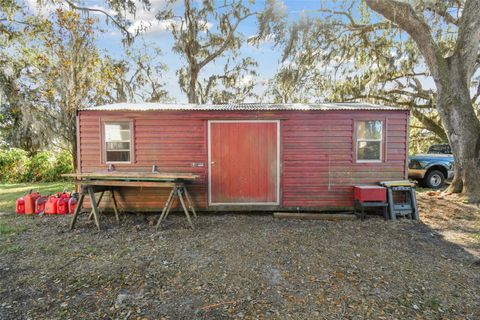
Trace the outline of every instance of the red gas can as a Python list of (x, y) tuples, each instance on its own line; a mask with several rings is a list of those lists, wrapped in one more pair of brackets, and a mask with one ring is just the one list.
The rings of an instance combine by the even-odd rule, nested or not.
[(48, 198), (44, 196), (40, 196), (36, 201), (35, 206), (35, 214), (37, 214), (44, 213), (46, 204)]
[(57, 214), (57, 206), (58, 198), (55, 196), (50, 196), (47, 201), (45, 205), (45, 214)]
[(30, 191), (24, 198), (25, 200), (25, 213), (28, 214), (34, 214), (35, 212), (35, 206), (36, 200), (40, 197), (39, 193)]
[(57, 214), (64, 214), (68, 213), (68, 206), (69, 198), (62, 195), (59, 199), (58, 197), (57, 206)]
[(68, 205), (68, 212), (69, 214), (73, 214), (76, 208), (77, 204), (77, 199), (75, 197), (71, 197), (69, 200)]
[(66, 192), (58, 192), (57, 195), (58, 198), (70, 198), (70, 193)]
[(16, 199), (16, 213), (19, 214), (25, 214), (25, 201), (23, 197)]

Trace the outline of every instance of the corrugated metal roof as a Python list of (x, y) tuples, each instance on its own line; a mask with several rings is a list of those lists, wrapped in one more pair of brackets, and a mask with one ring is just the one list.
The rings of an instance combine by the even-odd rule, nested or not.
[(257, 110), (262, 111), (296, 111), (310, 111), (341, 110), (407, 110), (404, 108), (389, 106), (378, 105), (366, 103), (331, 103), (309, 104), (298, 103), (286, 104), (256, 103), (224, 104), (212, 105), (214, 104), (189, 104), (155, 103), (117, 103), (80, 109), (80, 110), (103, 111), (153, 111), (157, 110), (170, 111), (206, 111), (210, 110), (217, 111), (253, 111)]

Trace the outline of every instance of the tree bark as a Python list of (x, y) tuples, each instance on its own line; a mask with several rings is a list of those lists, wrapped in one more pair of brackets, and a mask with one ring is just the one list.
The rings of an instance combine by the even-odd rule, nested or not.
[(77, 171), (77, 169), (79, 169), (77, 164), (78, 164), (77, 158), (78, 159), (77, 146), (77, 142), (76, 138), (73, 142), (71, 151), (72, 155), (72, 159), (73, 163), (72, 162), (73, 172), (76, 173)]
[(475, 113), (470, 97), (469, 86), (478, 54), (478, 50), (480, 39), (480, 18), (478, 14), (480, 7), (480, 0), (466, 0), (458, 28), (458, 35), (454, 53), (449, 57), (445, 57), (437, 43), (433, 40), (432, 31), (421, 15), (416, 14), (411, 5), (406, 2), (394, 0), (364, 0), (370, 8), (394, 23), (401, 29), (407, 32), (416, 43), (423, 55), (435, 82), (437, 89), (437, 108), (448, 137), (455, 159), (455, 177), (449, 191), (460, 192), (471, 202), (480, 202), (480, 122)]
[(470, 97), (468, 82), (463, 76), (463, 62), (454, 56), (447, 60), (447, 65), (446, 72), (441, 71), (439, 75), (439, 80), (436, 86), (442, 88), (438, 90), (438, 96), (437, 109), (442, 120), (442, 123), (447, 132), (449, 141), (455, 158), (455, 174), (454, 179), (448, 191), (456, 193), (462, 192), (471, 202), (480, 202), (480, 122), (475, 113)]
[(197, 90), (196, 91), (199, 70), (195, 67), (194, 66), (190, 66), (189, 71), (189, 81), (188, 94), (187, 92), (188, 98), (188, 102), (194, 104), (198, 103)]

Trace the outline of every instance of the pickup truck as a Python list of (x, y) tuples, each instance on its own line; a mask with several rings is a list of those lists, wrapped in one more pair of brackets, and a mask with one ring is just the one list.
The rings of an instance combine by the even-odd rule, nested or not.
[(409, 157), (408, 175), (410, 179), (419, 181), (422, 186), (435, 189), (441, 188), (445, 185), (445, 181), (453, 178), (453, 168), (454, 160), (449, 144), (437, 144), (429, 147), (427, 154), (419, 154)]

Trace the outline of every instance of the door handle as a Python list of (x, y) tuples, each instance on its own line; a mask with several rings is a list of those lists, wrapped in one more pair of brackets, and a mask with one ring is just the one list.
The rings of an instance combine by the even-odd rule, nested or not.
[(211, 161), (211, 165), (215, 165), (216, 163), (216, 161)]

